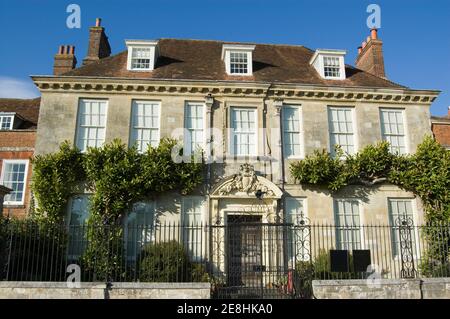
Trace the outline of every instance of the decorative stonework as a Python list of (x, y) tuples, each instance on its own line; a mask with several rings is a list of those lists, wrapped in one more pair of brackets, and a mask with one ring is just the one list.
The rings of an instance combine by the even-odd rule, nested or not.
[(224, 180), (212, 193), (211, 197), (249, 197), (256, 198), (256, 192), (260, 192), (266, 198), (280, 198), (282, 194), (281, 190), (274, 184), (270, 181), (263, 177), (257, 176), (252, 165), (245, 163), (240, 166), (239, 173), (231, 177)]
[(275, 100), (286, 98), (294, 99), (353, 102), (382, 102), (394, 104), (431, 104), (440, 92), (429, 90), (415, 90), (407, 89), (347, 87), (304, 86), (292, 84), (281, 84), (273, 85), (265, 83), (257, 83), (222, 81), (194, 81), (178, 80), (106, 78), (63, 77), (41, 76), (31, 76), (34, 82), (41, 92), (67, 92), (80, 93), (93, 92), (100, 93), (178, 95), (198, 95), (203, 97), (209, 93), (213, 96), (252, 97), (270, 98)]

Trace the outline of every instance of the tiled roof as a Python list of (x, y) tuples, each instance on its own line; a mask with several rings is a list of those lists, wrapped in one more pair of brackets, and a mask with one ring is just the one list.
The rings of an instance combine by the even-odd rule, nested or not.
[(19, 129), (31, 129), (36, 128), (38, 122), (40, 102), (41, 98), (29, 99), (18, 99), (4, 98), (0, 98), (0, 112), (13, 112), (19, 115), (24, 121), (21, 125)]
[(199, 40), (159, 39), (159, 45), (160, 55), (154, 70), (149, 72), (135, 72), (127, 70), (127, 51), (122, 52), (67, 72), (63, 76), (81, 76), (168, 79), (199, 80), (231, 80), (282, 83), (290, 83), (312, 85), (355, 87), (404, 88), (405, 87), (363, 71), (346, 64), (346, 80), (324, 80), (309, 62), (315, 52), (303, 46), (263, 44), (256, 44), (253, 53), (253, 76), (231, 76), (226, 74), (224, 64), (221, 58), (222, 45), (226, 42)]

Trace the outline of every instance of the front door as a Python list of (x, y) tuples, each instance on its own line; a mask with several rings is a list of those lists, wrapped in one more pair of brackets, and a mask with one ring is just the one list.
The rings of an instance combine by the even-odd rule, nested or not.
[(227, 264), (228, 272), (228, 286), (262, 287), (262, 231), (261, 216), (230, 215), (228, 217), (227, 252), (228, 260)]

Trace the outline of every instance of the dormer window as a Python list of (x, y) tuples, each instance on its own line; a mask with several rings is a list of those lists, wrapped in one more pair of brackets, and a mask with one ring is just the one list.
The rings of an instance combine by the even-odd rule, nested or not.
[(14, 119), (14, 114), (8, 113), (0, 113), (0, 130), (11, 130), (13, 129)]
[(254, 45), (246, 45), (228, 44), (224, 44), (222, 50), (222, 58), (224, 61), (227, 74), (232, 75), (239, 75), (241, 76), (252, 75), (252, 53), (255, 47)]
[(126, 40), (126, 43), (128, 51), (127, 69), (131, 71), (152, 71), (155, 67), (156, 60), (158, 55), (158, 50), (157, 41), (149, 40)]
[(340, 78), (340, 61), (339, 57), (331, 56), (324, 56), (323, 58), (324, 70), (324, 74), (325, 78)]
[(345, 71), (345, 64), (344, 57), (347, 51), (339, 50), (328, 50), (317, 49), (310, 61), (310, 64), (313, 65), (317, 72), (320, 74), (322, 78), (327, 79), (342, 80), (346, 78)]

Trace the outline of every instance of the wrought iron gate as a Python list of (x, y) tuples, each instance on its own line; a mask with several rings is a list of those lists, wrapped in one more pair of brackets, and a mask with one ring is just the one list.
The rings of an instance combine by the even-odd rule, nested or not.
[(213, 245), (216, 249), (216, 275), (221, 273), (223, 280), (216, 288), (215, 297), (220, 298), (291, 298), (295, 296), (295, 265), (296, 261), (295, 248), (291, 247), (293, 243), (292, 239), (296, 230), (291, 224), (277, 223), (261, 223), (261, 216), (252, 216), (237, 215), (228, 217), (227, 226), (216, 226), (213, 232)]

